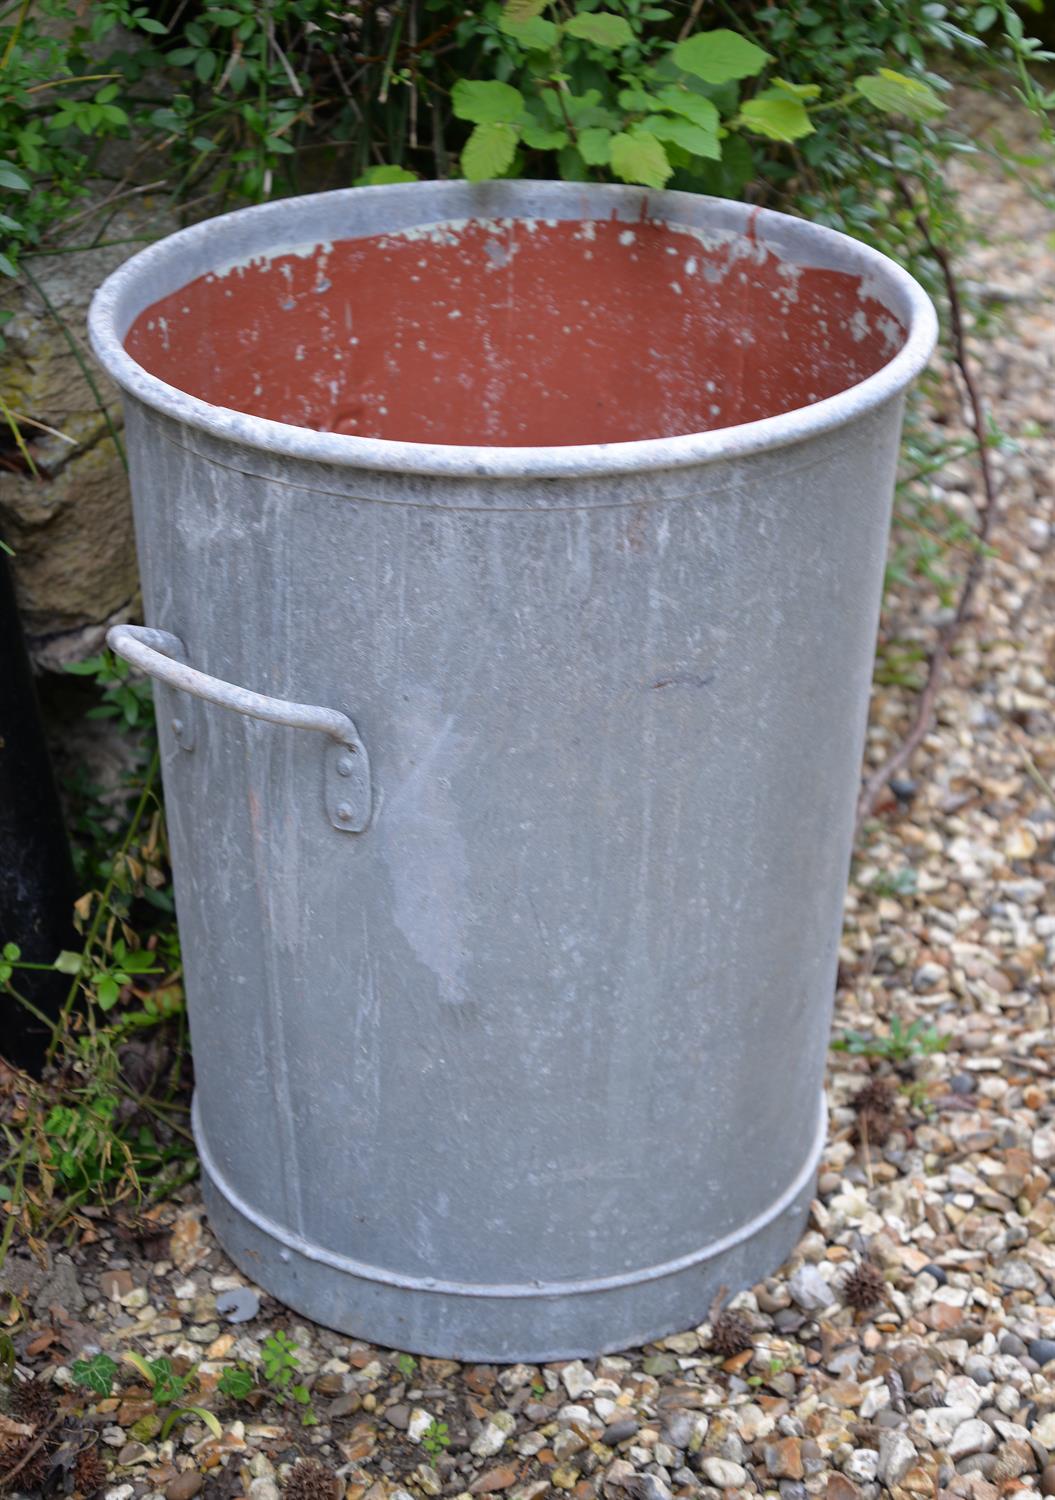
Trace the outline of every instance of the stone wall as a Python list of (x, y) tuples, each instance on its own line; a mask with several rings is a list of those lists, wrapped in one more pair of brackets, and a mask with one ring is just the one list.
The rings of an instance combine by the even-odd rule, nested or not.
[[(105, 241), (138, 239), (138, 243), (105, 244), (102, 248), (31, 258), (26, 262), (49, 303), (23, 278), (7, 287), (1, 306), (15, 313), (4, 329), (7, 347), (0, 355), (0, 393), (13, 412), (56, 430), (59, 438), (23, 422), (19, 424), (40, 476), (0, 467), (0, 535), (14, 549), (13, 569), (29, 650), (38, 668), (55, 670), (98, 649), (110, 624), (134, 616), (138, 605), (138, 586), (127, 476), (108, 426), (107, 415), (119, 432), (122, 422), (120, 396), (89, 353), (85, 315), (94, 290), (111, 271), (145, 242), (175, 228), (167, 209), (141, 204), (116, 216), (106, 225)], [(18, 467), (22, 467), (6, 423), (0, 429), (4, 454)], [(104, 413), (80, 366), (78, 354), (91, 371), (105, 408)], [(89, 239), (102, 218), (85, 223)]]

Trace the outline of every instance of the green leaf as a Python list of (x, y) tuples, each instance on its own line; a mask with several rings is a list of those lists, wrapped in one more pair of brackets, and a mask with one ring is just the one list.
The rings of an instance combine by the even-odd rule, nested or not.
[(673, 86), (665, 86), (658, 93), (653, 103), (670, 112), (677, 113), (702, 128), (716, 134), (719, 126), (720, 120), (718, 109), (711, 100), (684, 88)]
[(927, 82), (883, 68), (877, 74), (863, 75), (854, 81), (854, 89), (876, 107), (887, 113), (899, 114), (916, 121), (928, 121), (944, 113), (947, 107)]
[(243, 1366), (229, 1368), (224, 1370), (218, 1382), (218, 1390), (223, 1394), (235, 1400), (245, 1399), (253, 1390), (254, 1382), (251, 1371)]
[(634, 42), (634, 34), (628, 22), (622, 17), (607, 11), (577, 14), (565, 23), (564, 30), (569, 35), (607, 49), (619, 49)]
[(102, 976), (96, 986), (96, 999), (101, 1009), (106, 1012), (113, 1007), (119, 996), (120, 986), (111, 976)]
[(546, 8), (547, 0), (507, 0), (503, 15), (510, 20), (516, 22), (521, 22), (529, 20), (539, 15)]
[(589, 170), (576, 147), (569, 145), (559, 151), (557, 160), (560, 177), (563, 181), (584, 182), (591, 180)]
[(84, 961), (84, 957), (82, 953), (63, 949), (59, 954), (52, 965), (58, 972), (70, 975), (80, 974)]
[(217, 1440), (222, 1440), (223, 1432), (220, 1424), (214, 1413), (203, 1407), (196, 1405), (186, 1407), (187, 1411), (197, 1416)]
[(620, 107), (628, 112), (641, 113), (647, 113), (655, 107), (656, 100), (647, 93), (636, 87), (621, 89), (617, 97)]
[(160, 1361), (148, 1363), (143, 1356), (131, 1351), (126, 1351), (122, 1358), (137, 1369), (146, 1381), (152, 1388), (157, 1384), (158, 1372), (155, 1367)]
[(459, 79), (454, 85), (451, 96), (454, 113), (458, 118), (478, 124), (512, 123), (524, 109), (525, 102), (519, 90), (503, 82)]
[(601, 127), (595, 127), (579, 131), (576, 142), (580, 155), (587, 164), (596, 166), (607, 165), (610, 160), (610, 145), (613, 132)]
[(524, 144), (531, 149), (540, 150), (553, 150), (563, 148), (568, 142), (568, 135), (564, 129), (548, 128), (533, 121), (520, 127), (520, 136)]
[(0, 163), (0, 187), (5, 187), (12, 191), (25, 192), (30, 191), (30, 182), (21, 172), (8, 163)]
[(720, 160), (721, 152), (716, 130), (707, 130), (684, 119), (673, 119), (667, 116), (647, 116), (642, 126), (663, 142), (676, 144), (692, 154), (714, 160)]
[(506, 11), (499, 19), (499, 29), (514, 40), (526, 50), (548, 51), (555, 47), (559, 39), (560, 28), (551, 21), (540, 16), (534, 16), (522, 21), (513, 19)]
[(10, 962), (17, 962), (21, 957), (21, 950), (20, 946), (13, 942), (8, 942), (3, 945), (2, 953), (4, 958)]
[(997, 7), (992, 5), (982, 5), (975, 13), (973, 17), (973, 27), (976, 32), (981, 33), (991, 28), (998, 16)]
[(777, 90), (768, 90), (758, 97), (743, 104), (740, 111), (740, 120), (751, 131), (776, 141), (790, 142), (813, 133), (814, 127), (803, 104), (798, 100), (783, 95)]
[(673, 169), (661, 142), (653, 135), (640, 129), (632, 132), (621, 132), (613, 136), (610, 145), (611, 166), (616, 175), (626, 182), (639, 184), (660, 190), (672, 174)]
[(819, 84), (798, 84), (779, 78), (774, 78), (772, 82), (775, 89), (791, 97), (806, 101), (813, 100), (821, 96), (822, 91)]
[(737, 33), (726, 29), (698, 33), (677, 44), (673, 50), (673, 60), (678, 67), (710, 84), (720, 84), (758, 75), (770, 59), (769, 54)]
[(151, 34), (160, 35), (168, 35), (168, 28), (160, 22), (152, 18), (146, 17), (139, 17), (136, 23), (139, 28)]
[(101, 1396), (106, 1397), (110, 1394), (117, 1371), (117, 1364), (109, 1355), (98, 1353), (90, 1359), (81, 1359), (74, 1361), (71, 1371), (74, 1381)]
[(356, 179), (354, 186), (386, 185), (418, 181), (417, 174), (407, 170), (401, 166), (393, 164), (371, 166), (363, 175)]
[(496, 122), (477, 124), (461, 154), (461, 166), (463, 174), (469, 181), (483, 181), (500, 176), (513, 163), (519, 132), (509, 123)]

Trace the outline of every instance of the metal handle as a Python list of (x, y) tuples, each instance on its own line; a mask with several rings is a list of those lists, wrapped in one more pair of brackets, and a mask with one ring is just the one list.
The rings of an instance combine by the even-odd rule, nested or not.
[[(173, 690), (183, 692), (236, 713), (278, 725), (324, 733), (332, 742), (326, 750), (325, 803), (332, 824), (341, 831), (360, 832), (368, 825), (371, 809), (369, 756), (352, 719), (334, 709), (269, 697), (204, 673), (187, 664), (185, 648), (178, 637), (166, 631), (123, 624), (110, 628), (106, 643), (118, 655)], [(193, 749), (193, 738), (178, 718), (171, 725), (179, 743), (186, 749)]]

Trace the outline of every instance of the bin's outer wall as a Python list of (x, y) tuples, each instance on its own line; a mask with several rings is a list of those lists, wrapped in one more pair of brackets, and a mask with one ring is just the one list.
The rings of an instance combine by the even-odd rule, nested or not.
[[(388, 1346), (469, 1360), (545, 1360), (624, 1348), (701, 1321), (717, 1288), (748, 1285), (776, 1267), (802, 1231), (824, 1136), (822, 1084), (903, 401), (896, 395), (838, 429), (780, 448), (676, 470), (545, 480), (408, 476), (309, 463), (228, 443), (127, 398), (128, 437), (147, 622), (181, 637), (191, 665), (263, 693), (336, 707), (352, 715), (372, 759), (374, 822), (358, 836), (335, 831), (324, 810), (322, 739), (158, 692), (162, 754), (197, 1080), (196, 1119), (209, 1215), (225, 1247), (253, 1279), (314, 1320)], [(193, 712), (196, 749), (177, 747), (169, 720)]]

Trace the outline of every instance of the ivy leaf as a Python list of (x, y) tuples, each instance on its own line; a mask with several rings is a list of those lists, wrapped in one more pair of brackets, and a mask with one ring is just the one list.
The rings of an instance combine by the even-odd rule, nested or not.
[(102, 1353), (98, 1353), (89, 1360), (81, 1359), (74, 1361), (71, 1370), (74, 1380), (80, 1385), (104, 1397), (109, 1397), (118, 1366), (112, 1358)]
[(716, 129), (712, 131), (696, 125), (685, 119), (672, 119), (666, 116), (648, 116), (641, 124), (661, 141), (678, 145), (693, 155), (720, 161), (721, 152)]
[(4, 187), (12, 191), (25, 192), (30, 191), (30, 182), (22, 173), (8, 163), (0, 163), (0, 187)]
[(612, 169), (623, 181), (661, 189), (672, 174), (673, 169), (662, 144), (654, 135), (643, 130), (636, 130), (632, 132), (620, 132), (612, 137), (610, 145), (610, 157)]
[(743, 104), (740, 111), (740, 118), (743, 124), (753, 132), (777, 141), (791, 142), (814, 132), (814, 127), (803, 104), (798, 100), (782, 95), (778, 89), (766, 90), (762, 95)]
[(558, 43), (561, 29), (553, 22), (540, 16), (533, 16), (521, 21), (510, 16), (507, 9), (499, 19), (499, 30), (516, 41), (526, 50), (541, 51), (549, 51)]
[(418, 180), (417, 174), (395, 164), (374, 165), (361, 176), (355, 180), (355, 186), (362, 186), (385, 185), (414, 182)]
[(461, 154), (461, 165), (464, 176), (470, 181), (481, 181), (499, 176), (512, 164), (518, 139), (518, 131), (508, 123), (495, 121), (477, 124)]
[(854, 81), (854, 89), (875, 106), (887, 113), (900, 114), (916, 121), (927, 121), (945, 113), (947, 106), (926, 82), (883, 67), (877, 74), (863, 75)]
[(554, 128), (548, 128), (532, 120), (520, 128), (520, 137), (527, 147), (538, 150), (553, 150), (562, 148), (568, 144), (568, 136), (565, 130)]
[(503, 82), (459, 79), (454, 85), (451, 96), (454, 114), (459, 118), (478, 124), (511, 123), (524, 110), (525, 102), (519, 90)]
[(698, 33), (677, 44), (672, 53), (673, 60), (678, 67), (710, 84), (716, 85), (758, 75), (770, 59), (769, 54), (737, 33), (726, 29)]
[(602, 127), (591, 127), (578, 133), (576, 142), (580, 155), (588, 165), (598, 166), (607, 165), (610, 160), (610, 145), (612, 138), (612, 132)]
[(507, 0), (503, 15), (510, 20), (516, 22), (522, 22), (530, 20), (538, 16), (544, 9), (549, 0)]
[(669, 112), (677, 113), (705, 130), (717, 133), (720, 119), (718, 109), (710, 99), (691, 92), (687, 89), (674, 86), (665, 86), (657, 94), (654, 103)]
[(634, 42), (634, 34), (628, 22), (622, 17), (605, 10), (589, 13), (579, 13), (566, 22), (564, 28), (567, 34), (601, 47), (611, 49), (619, 49)]

